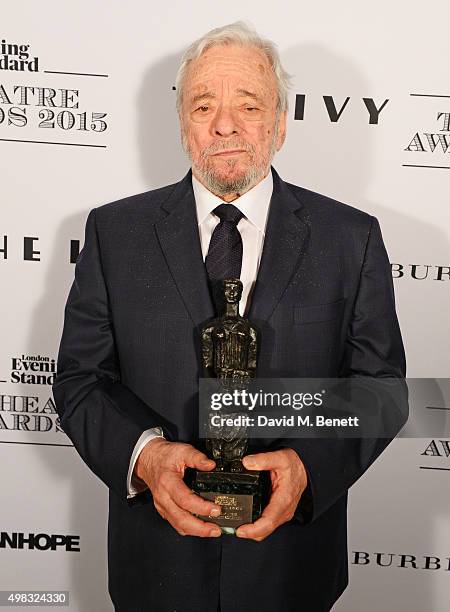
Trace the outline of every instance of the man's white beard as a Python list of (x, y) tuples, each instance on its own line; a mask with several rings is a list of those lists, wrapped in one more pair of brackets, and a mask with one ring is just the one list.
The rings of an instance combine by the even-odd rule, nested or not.
[[(196, 164), (193, 160), (190, 148), (186, 137), (184, 131), (182, 131), (182, 145), (190, 160), (195, 174), (206, 187), (210, 191), (218, 196), (237, 194), (241, 195), (257, 184), (267, 175), (273, 158), (276, 152), (276, 145), (278, 137), (279, 127), (279, 115), (278, 113), (270, 149), (268, 155), (258, 164), (255, 160), (255, 154), (254, 147), (248, 143), (230, 140), (225, 142), (221, 141), (209, 146), (202, 152), (200, 165)], [(219, 175), (213, 165), (208, 166), (208, 160), (210, 155), (219, 151), (233, 148), (246, 150), (251, 157), (253, 162), (246, 171), (235, 177), (227, 178)], [(231, 168), (238, 162), (234, 159), (229, 159), (227, 162)]]

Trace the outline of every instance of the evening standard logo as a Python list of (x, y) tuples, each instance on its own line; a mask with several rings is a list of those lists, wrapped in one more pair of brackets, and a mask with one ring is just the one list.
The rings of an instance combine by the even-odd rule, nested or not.
[[(59, 70), (39, 70), (39, 58), (31, 53), (30, 45), (3, 37), (0, 42), (0, 70), (4, 71), (0, 84), (0, 126), (6, 130), (5, 135), (11, 134), (11, 138), (3, 137), (4, 142), (34, 143), (77, 146), (85, 146), (106, 148), (106, 144), (86, 142), (88, 136), (106, 132), (108, 125), (106, 120), (108, 113), (89, 107), (89, 84), (80, 89), (79, 76), (108, 77), (107, 74), (85, 71), (80, 73), (63, 70), (64, 66), (58, 66)], [(20, 80), (25, 73), (36, 73), (53, 74), (51, 82), (33, 82), (21, 83)], [(34, 133), (32, 140), (24, 138), (17, 139), (16, 134), (21, 133), (26, 136), (27, 128), (38, 128), (42, 136), (37, 140)], [(75, 87), (67, 87), (67, 74), (74, 80)], [(71, 135), (67, 144), (59, 139)], [(60, 87), (60, 75), (66, 75)], [(52, 139), (52, 134), (60, 138), (56, 141)], [(6, 78), (6, 72), (10, 72), (10, 78)], [(73, 138), (77, 140), (81, 138), (83, 142), (75, 142)]]
[(15, 395), (8, 395), (4, 394), (0, 396), (0, 431), (47, 433), (51, 432), (56, 433), (64, 433), (60, 425), (60, 420), (57, 414), (54, 401), (51, 396), (43, 400), (35, 396)]
[(80, 552), (80, 535), (74, 535), (36, 533), (12, 532), (0, 531), (0, 549), (26, 550), (53, 551)]
[(53, 385), (56, 373), (56, 362), (54, 358), (38, 355), (23, 355), (20, 357), (11, 357), (11, 364), (10, 382), (14, 383), (34, 385)]
[(31, 45), (10, 41), (2, 37), (0, 44), (0, 70), (20, 72), (39, 72), (39, 57), (31, 57), (30, 46)]
[(443, 557), (428, 555), (416, 555), (396, 553), (380, 552), (352, 551), (351, 561), (352, 565), (367, 567), (368, 566), (377, 566), (385, 568), (396, 568), (434, 571), (438, 570), (445, 571), (450, 571), (450, 557)]

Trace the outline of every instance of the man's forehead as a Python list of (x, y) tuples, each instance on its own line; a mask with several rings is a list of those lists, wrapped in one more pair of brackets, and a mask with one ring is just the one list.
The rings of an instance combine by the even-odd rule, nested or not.
[(207, 49), (196, 59), (192, 61), (192, 65), (195, 65), (203, 67), (212, 64), (216, 65), (221, 63), (225, 66), (234, 63), (239, 63), (243, 65), (250, 63), (262, 74), (271, 69), (268, 58), (262, 50), (256, 47), (252, 46), (224, 45), (216, 45)]
[[(186, 77), (185, 86), (190, 95), (196, 95), (210, 90), (212, 82), (218, 79), (230, 77), (236, 81), (245, 81), (261, 91), (267, 90), (268, 86), (274, 84), (274, 76), (267, 58), (262, 51), (254, 47), (242, 47), (218, 45), (206, 50), (198, 59), (191, 61)], [(250, 90), (250, 86), (245, 89)], [(239, 89), (243, 88), (235, 86)]]

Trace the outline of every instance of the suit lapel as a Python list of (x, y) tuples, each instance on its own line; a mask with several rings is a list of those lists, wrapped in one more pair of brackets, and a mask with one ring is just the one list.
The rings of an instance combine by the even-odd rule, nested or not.
[(214, 310), (211, 300), (208, 284), (207, 275), (202, 256), (195, 203), (190, 170), (175, 188), (167, 200), (163, 203), (162, 207), (168, 214), (154, 225), (156, 230), (162, 251), (175, 283), (191, 318), (197, 326), (214, 316)]
[(295, 197), (285, 182), (281, 179), (276, 171), (272, 167), (273, 181), (273, 189), (259, 270), (252, 297), (248, 316), (250, 320), (268, 320), (280, 300), (292, 277), (301, 257), (309, 231), (309, 226), (300, 217), (301, 202)]

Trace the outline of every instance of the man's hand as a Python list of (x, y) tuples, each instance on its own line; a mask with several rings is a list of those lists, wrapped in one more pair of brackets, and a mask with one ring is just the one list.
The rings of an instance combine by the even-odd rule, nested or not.
[(203, 537), (216, 537), (222, 535), (219, 526), (201, 520), (195, 517), (191, 513), (209, 516), (218, 516), (222, 510), (219, 506), (202, 498), (189, 489), (183, 481), (184, 472), (186, 467), (196, 468), (203, 471), (208, 471), (214, 468), (215, 462), (189, 444), (168, 441), (161, 438), (154, 438), (147, 443), (140, 453), (136, 462), (134, 471), (137, 477), (146, 482), (152, 493), (155, 507), (161, 516), (169, 522), (180, 535), (187, 535)]
[(307, 485), (307, 475), (304, 466), (297, 453), (291, 448), (274, 451), (249, 455), (243, 458), (243, 463), (246, 468), (252, 470), (270, 470), (272, 489), (270, 501), (263, 511), (260, 518), (251, 524), (240, 525), (235, 534), (239, 537), (262, 541), (278, 527), (293, 518), (298, 503)]

